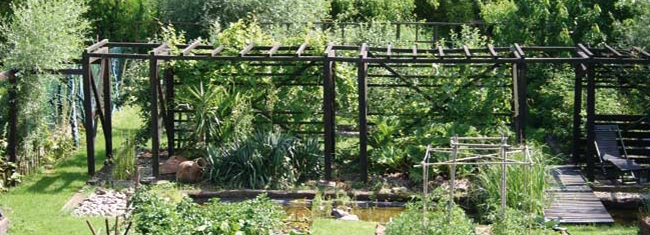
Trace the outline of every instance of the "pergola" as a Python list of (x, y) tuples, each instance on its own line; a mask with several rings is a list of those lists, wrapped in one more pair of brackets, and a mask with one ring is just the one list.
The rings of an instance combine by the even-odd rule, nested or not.
[[(212, 61), (228, 61), (234, 63), (248, 63), (252, 62), (267, 63), (275, 62), (290, 65), (300, 63), (310, 67), (319, 66), (322, 70), (322, 81), (310, 85), (321, 86), (323, 90), (321, 123), (323, 128), (324, 145), (325, 179), (332, 179), (332, 160), (335, 152), (336, 124), (336, 104), (335, 63), (353, 63), (357, 69), (358, 104), (359, 158), (361, 179), (367, 180), (368, 122), (368, 112), (369, 66), (384, 68), (389, 74), (417, 92), (419, 87), (409, 82), (410, 77), (403, 75), (392, 66), (439, 64), (481, 66), (507, 66), (511, 69), (512, 101), (510, 119), (518, 142), (524, 142), (527, 111), (527, 65), (532, 64), (569, 64), (575, 67), (575, 101), (573, 131), (574, 139), (573, 150), (574, 158), (587, 163), (590, 173), (594, 166), (594, 157), (578, 158), (582, 153), (593, 157), (593, 147), (589, 145), (594, 139), (594, 124), (599, 121), (615, 120), (628, 121), (633, 117), (618, 115), (603, 116), (595, 114), (595, 91), (604, 81), (596, 80), (597, 68), (624, 65), (640, 65), (647, 66), (650, 62), (650, 54), (638, 48), (619, 50), (606, 46), (602, 48), (589, 48), (579, 44), (575, 46), (521, 46), (517, 44), (507, 47), (496, 47), (489, 45), (484, 48), (448, 48), (438, 47), (431, 49), (412, 48), (374, 47), (366, 45), (354, 46), (328, 44), (324, 51), (318, 51), (306, 44), (294, 46), (249, 44), (242, 48), (216, 47), (195, 42), (190, 44), (172, 46), (183, 49), (175, 54), (171, 52), (170, 45), (150, 43), (126, 43), (104, 40), (88, 47), (83, 54), (82, 63), (83, 67), (84, 99), (88, 171), (92, 175), (95, 171), (95, 138), (98, 118), (103, 128), (106, 141), (106, 159), (112, 159), (111, 132), (112, 128), (111, 113), (110, 59), (118, 58), (144, 60), (149, 61), (149, 72), (151, 91), (151, 111), (152, 160), (154, 177), (158, 175), (161, 128), (166, 131), (170, 156), (174, 151), (175, 132), (173, 119), (178, 111), (174, 107), (174, 73), (169, 69), (162, 70), (164, 62), (181, 60)], [(582, 96), (586, 78), (586, 131), (582, 131)], [(127, 47), (149, 53), (110, 53), (110, 47)], [(98, 77), (94, 76), (91, 68), (92, 64), (99, 64), (100, 70)], [(236, 49), (237, 54), (225, 54), (226, 49)], [(650, 137), (647, 131), (641, 135)]]

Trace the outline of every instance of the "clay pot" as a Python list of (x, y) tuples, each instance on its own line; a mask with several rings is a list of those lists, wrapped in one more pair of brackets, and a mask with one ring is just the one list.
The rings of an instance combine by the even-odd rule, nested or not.
[(172, 156), (162, 164), (161, 169), (161, 174), (172, 174), (177, 173), (180, 163), (185, 162), (183, 161), (188, 161), (188, 159), (182, 156)]
[(201, 181), (202, 172), (207, 165), (207, 162), (203, 158), (199, 158), (192, 161), (185, 161), (181, 162), (178, 166), (178, 170), (176, 173), (176, 179), (178, 182), (189, 183), (195, 183)]

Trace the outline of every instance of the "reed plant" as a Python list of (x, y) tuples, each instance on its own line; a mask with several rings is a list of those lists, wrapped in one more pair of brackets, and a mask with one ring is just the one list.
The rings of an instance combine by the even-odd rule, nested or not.
[(115, 156), (115, 165), (113, 173), (113, 179), (120, 180), (127, 180), (134, 173), (135, 169), (135, 161), (136, 157), (135, 150), (135, 138), (127, 134), (124, 134), (123, 141), (121, 146), (118, 150)]
[[(539, 146), (532, 145), (529, 149), (529, 155), (533, 165), (508, 165), (506, 168), (506, 200), (507, 207), (522, 211), (529, 212), (540, 216), (547, 201), (545, 199), (545, 191), (550, 182), (550, 176), (547, 172), (547, 165), (550, 160), (548, 156), (544, 154)], [(489, 215), (497, 209), (501, 199), (501, 189), (502, 169), (501, 165), (480, 166), (476, 175), (477, 187), (473, 192), (474, 196), (478, 203), (479, 211), (483, 216)], [(525, 155), (519, 153), (508, 156), (514, 160), (524, 161)]]

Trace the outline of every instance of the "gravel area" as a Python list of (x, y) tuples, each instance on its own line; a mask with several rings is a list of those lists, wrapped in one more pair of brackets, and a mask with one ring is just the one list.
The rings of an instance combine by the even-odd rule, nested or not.
[(127, 189), (119, 191), (98, 188), (88, 197), (81, 202), (77, 206), (73, 211), (72, 214), (76, 216), (95, 216), (112, 217), (125, 215), (128, 211), (127, 204), (127, 199), (132, 193), (132, 189)]

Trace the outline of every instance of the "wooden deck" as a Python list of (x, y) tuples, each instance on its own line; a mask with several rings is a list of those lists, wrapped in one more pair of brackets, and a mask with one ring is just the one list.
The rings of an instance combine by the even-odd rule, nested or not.
[(548, 195), (554, 199), (549, 208), (544, 210), (544, 215), (546, 220), (550, 220), (559, 219), (559, 222), (565, 224), (579, 224), (602, 223), (614, 223), (613, 219), (601, 202), (594, 194), (590, 187), (587, 186), (584, 179), (576, 167), (572, 166), (557, 166), (551, 171), (555, 180), (556, 185), (547, 191)]

